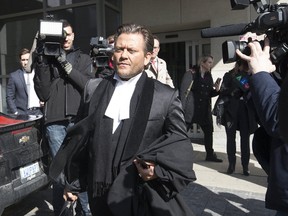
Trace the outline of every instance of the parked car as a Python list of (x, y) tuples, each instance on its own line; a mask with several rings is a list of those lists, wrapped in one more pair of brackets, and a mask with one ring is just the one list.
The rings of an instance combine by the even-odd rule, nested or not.
[(10, 116), (0, 112), (0, 215), (2, 214), (5, 208), (19, 201), (31, 193), (44, 187), (49, 184), (49, 179), (46, 174), (48, 169), (49, 159), (49, 150), (42, 138), (41, 132), (41, 124), (42, 116)]

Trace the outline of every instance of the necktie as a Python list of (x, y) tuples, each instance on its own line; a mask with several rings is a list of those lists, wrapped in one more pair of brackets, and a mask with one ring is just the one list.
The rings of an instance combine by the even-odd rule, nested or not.
[(152, 62), (152, 66), (157, 73), (157, 63), (153, 58)]

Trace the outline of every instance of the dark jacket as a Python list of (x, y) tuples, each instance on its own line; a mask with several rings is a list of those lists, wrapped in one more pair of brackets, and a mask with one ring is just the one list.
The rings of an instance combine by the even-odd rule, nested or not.
[(47, 61), (49, 62), (36, 63), (35, 70), (34, 84), (35, 90), (37, 94), (41, 101), (45, 102), (44, 114), (45, 120), (45, 124), (53, 122), (60, 121), (70, 118), (72, 116), (76, 116), (80, 103), (81, 99), (81, 95), (86, 83), (89, 79), (93, 77), (91, 70), (91, 60), (89, 56), (85, 54), (81, 53), (80, 49), (74, 49), (67, 54), (67, 60), (71, 63), (73, 68), (70, 74), (67, 75), (55, 58), (51, 56)]
[[(230, 71), (225, 73), (223, 79), (220, 92), (218, 99), (222, 99), (224, 102), (223, 106), (224, 110), (222, 111), (223, 115), (220, 123), (225, 126), (232, 124), (237, 120), (238, 112), (248, 113), (247, 117), (249, 124), (249, 128), (250, 134), (254, 133), (258, 126), (257, 124), (257, 120), (253, 102), (251, 96), (250, 90), (244, 91), (240, 87), (241, 84), (239, 82), (235, 77), (233, 70)], [(239, 110), (239, 105), (241, 99), (244, 102), (246, 110)], [(216, 102), (214, 106), (217, 106)]]
[[(178, 92), (163, 84), (158, 81), (147, 77), (146, 73), (143, 72), (137, 84), (131, 100), (130, 108), (131, 116), (129, 120), (123, 122), (123, 124), (117, 147), (121, 146), (125, 148), (120, 151), (120, 161), (115, 164), (120, 164), (119, 169), (108, 192), (108, 204), (110, 209), (114, 215), (124, 215), (128, 216), (137, 215), (192, 215), (179, 196), (179, 192), (185, 188), (189, 182), (195, 180), (195, 175), (192, 168), (193, 160), (193, 151), (191, 143), (187, 135), (186, 130), (181, 103), (178, 97)], [(105, 166), (112, 161), (97, 152), (100, 148), (102, 149), (103, 144), (94, 142), (98, 140), (94, 133), (93, 140), (91, 140), (85, 145), (89, 139), (89, 128), (92, 124), (92, 131), (95, 128), (90, 121), (100, 124), (100, 128), (109, 128), (107, 121), (100, 116), (104, 124), (100, 122), (93, 120), (98, 113), (93, 111), (96, 109), (104, 113), (107, 105), (100, 109), (104, 100), (110, 101), (115, 83), (114, 79), (104, 79), (100, 82), (87, 106), (89, 106), (89, 116), (80, 121), (73, 127), (69, 131), (64, 143), (58, 152), (51, 166), (50, 172), (50, 176), (55, 179), (63, 167), (65, 167), (65, 175), (70, 183), (77, 179), (84, 183), (85, 171), (88, 176), (88, 192), (96, 196), (100, 189), (96, 186), (102, 182), (97, 182), (97, 178), (104, 179), (108, 178), (98, 175), (102, 168), (96, 161), (100, 162)], [(142, 182), (140, 178), (133, 162), (135, 155), (141, 156), (144, 160), (153, 161), (157, 164), (155, 168), (155, 172), (159, 178), (148, 183)], [(108, 133), (104, 130), (103, 133), (107, 133), (103, 141), (106, 145), (112, 130), (111, 126)], [(115, 155), (112, 154), (113, 162), (117, 161), (117, 149)], [(88, 159), (89, 170), (85, 169), (85, 159)], [(108, 176), (111, 169), (105, 169), (105, 176)], [(76, 162), (81, 160), (82, 164)], [(153, 87), (151, 92), (151, 82)], [(103, 99), (98, 99), (101, 95)], [(102, 95), (104, 90), (105, 96)], [(80, 150), (85, 153), (80, 153)]]
[[(250, 87), (255, 107), (261, 123), (265, 129), (266, 133), (270, 136), (270, 152), (268, 152), (269, 156), (270, 156), (269, 161), (268, 186), (266, 196), (266, 207), (271, 209), (280, 210), (288, 212), (288, 171), (287, 167), (288, 161), (288, 144), (283, 141), (280, 137), (279, 131), (279, 127), (278, 110), (279, 110), (278, 103), (280, 88), (279, 86), (269, 73), (265, 72), (259, 72), (251, 77), (250, 83)], [(262, 139), (258, 140), (253, 140), (253, 142), (262, 142)], [(259, 147), (262, 143), (258, 143)]]
[(214, 88), (214, 84), (212, 76), (210, 72), (206, 72), (204, 76), (204, 78), (202, 78), (200, 73), (199, 70), (197, 70), (194, 77), (194, 81), (193, 85), (192, 90), (194, 97), (194, 113), (192, 121), (193, 123), (197, 123), (201, 125), (209, 125), (213, 124), (212, 120), (211, 105), (211, 98), (216, 96), (219, 94)]
[(9, 75), (9, 79), (6, 90), (6, 100), (8, 108), (8, 112), (13, 114), (18, 111), (18, 114), (24, 114), (27, 112), (28, 104), (28, 96), (27, 89), (24, 77), (24, 71), (20, 69), (16, 70), (18, 71), (13, 72)]

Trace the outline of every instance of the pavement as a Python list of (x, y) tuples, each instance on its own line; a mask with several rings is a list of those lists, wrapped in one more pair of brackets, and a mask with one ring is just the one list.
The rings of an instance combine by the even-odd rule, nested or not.
[[(208, 162), (204, 160), (206, 156), (204, 145), (200, 144), (192, 143), (194, 150), (194, 170), (196, 174), (197, 180), (189, 185), (185, 190), (181, 192), (188, 205), (196, 216), (240, 216), (244, 215), (259, 216), (274, 216), (276, 212), (265, 208), (265, 197), (267, 182), (267, 177), (265, 173), (257, 162), (252, 152), (249, 166), (250, 172), (250, 176), (243, 176), (240, 157), (239, 138), (237, 134), (237, 159), (235, 172), (231, 175), (225, 174), (228, 167), (226, 151), (226, 136), (222, 129), (213, 133), (214, 143), (214, 150), (219, 158), (223, 159), (223, 163)], [(12, 215), (23, 216), (53, 216), (51, 201), (52, 194), (51, 187), (33, 194), (18, 204), (6, 209), (2, 216), (8, 216)]]
[(192, 143), (194, 150), (194, 155), (195, 159), (193, 168), (196, 174), (197, 180), (189, 185), (187, 189), (181, 192), (188, 205), (196, 216), (238, 216), (242, 215), (261, 216), (274, 216), (276, 212), (265, 208), (265, 197), (267, 182), (267, 176), (258, 163), (251, 150), (251, 155), (249, 167), (250, 172), (250, 176), (244, 176), (241, 163), (239, 137), (237, 133), (237, 159), (235, 172), (230, 175), (226, 174), (228, 166), (228, 161), (226, 151), (226, 136), (224, 130), (214, 131), (213, 137), (214, 141), (213, 146), (214, 150), (219, 158), (223, 159), (222, 163), (209, 162), (205, 161), (206, 155), (204, 145), (200, 144)]

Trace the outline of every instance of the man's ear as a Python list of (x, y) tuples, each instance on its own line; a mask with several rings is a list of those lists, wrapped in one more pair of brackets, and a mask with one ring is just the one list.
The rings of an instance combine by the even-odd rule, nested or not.
[(149, 64), (150, 62), (151, 56), (153, 55), (149, 52), (148, 51), (145, 55), (144, 64), (145, 66)]

